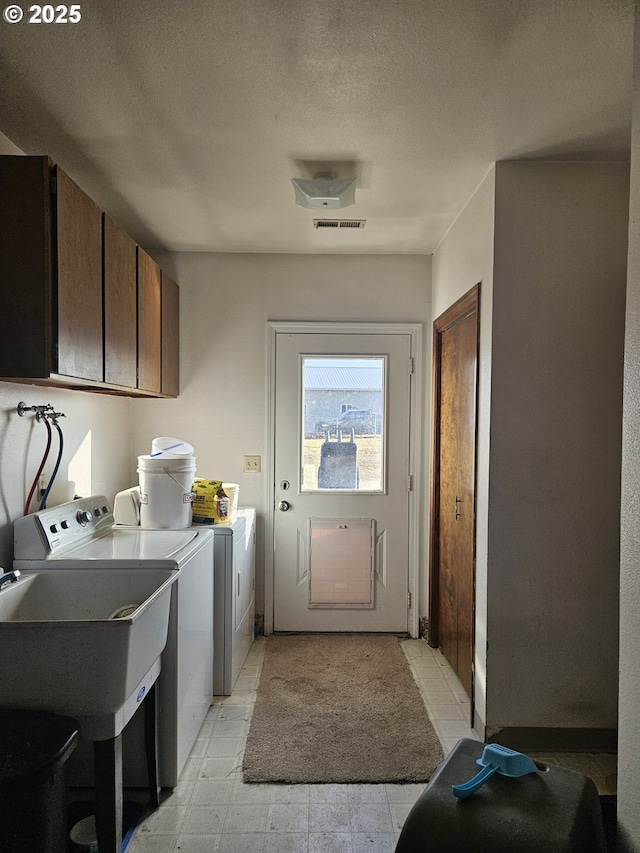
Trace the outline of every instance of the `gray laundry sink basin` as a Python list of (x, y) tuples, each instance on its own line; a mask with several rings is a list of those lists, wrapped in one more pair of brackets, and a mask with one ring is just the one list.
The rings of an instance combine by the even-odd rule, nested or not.
[[(164, 649), (167, 639), (171, 586), (179, 578), (179, 569), (55, 569), (23, 574), (17, 581), (0, 589), (0, 707), (48, 710), (73, 716), (99, 716), (113, 714), (120, 709)], [(114, 618), (114, 613), (128, 605), (124, 618)]]

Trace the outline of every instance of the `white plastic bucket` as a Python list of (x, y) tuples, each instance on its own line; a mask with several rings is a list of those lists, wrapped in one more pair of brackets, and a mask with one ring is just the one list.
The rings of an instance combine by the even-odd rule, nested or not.
[(139, 475), (140, 495), (140, 527), (150, 529), (183, 529), (191, 526), (191, 511), (192, 491), (196, 468), (196, 461), (194, 457), (178, 458), (139, 456), (137, 470)]
[(234, 522), (237, 516), (239, 493), (239, 484), (222, 482), (222, 486), (224, 491), (228, 496), (230, 503), (229, 516), (230, 522)]
[(178, 438), (164, 437), (155, 437), (152, 441), (150, 457), (155, 458), (184, 458), (193, 456), (194, 452), (194, 447)]

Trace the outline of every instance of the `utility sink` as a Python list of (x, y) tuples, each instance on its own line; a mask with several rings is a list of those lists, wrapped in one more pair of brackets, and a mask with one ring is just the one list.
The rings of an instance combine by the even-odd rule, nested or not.
[[(23, 573), (19, 580), (0, 589), (0, 707), (47, 710), (72, 716), (93, 717), (115, 714), (124, 704), (160, 655), (166, 645), (172, 585), (181, 573), (174, 569), (130, 569), (57, 569)], [(126, 615), (114, 618), (117, 611)]]

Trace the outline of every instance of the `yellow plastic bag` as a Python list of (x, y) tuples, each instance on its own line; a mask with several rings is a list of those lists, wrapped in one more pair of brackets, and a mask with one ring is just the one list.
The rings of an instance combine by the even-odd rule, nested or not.
[(193, 523), (212, 524), (229, 524), (230, 518), (230, 499), (226, 494), (220, 481), (196, 478), (193, 487), (192, 516)]

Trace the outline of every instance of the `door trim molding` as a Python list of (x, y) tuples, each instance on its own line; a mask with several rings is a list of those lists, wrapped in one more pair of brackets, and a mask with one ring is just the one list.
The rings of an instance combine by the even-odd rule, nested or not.
[(264, 630), (266, 635), (273, 634), (274, 616), (274, 545), (275, 502), (275, 456), (274, 452), (275, 430), (276, 342), (279, 334), (311, 334), (386, 335), (401, 334), (410, 336), (413, 367), (410, 384), (409, 472), (412, 476), (413, 487), (409, 494), (409, 563), (408, 590), (411, 600), (407, 622), (409, 636), (419, 637), (419, 569), (422, 537), (420, 524), (423, 493), (422, 415), (424, 406), (423, 325), (419, 323), (268, 321), (267, 370), (267, 434), (265, 459), (266, 479), (266, 502), (264, 599), (265, 603)]

